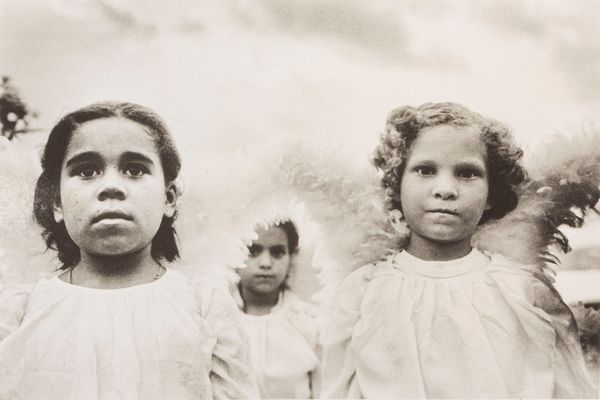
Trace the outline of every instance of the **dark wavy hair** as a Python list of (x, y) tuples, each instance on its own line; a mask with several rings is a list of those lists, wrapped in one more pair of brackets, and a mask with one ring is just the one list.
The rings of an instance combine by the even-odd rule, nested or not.
[(283, 229), (286, 235), (288, 243), (288, 250), (290, 255), (294, 254), (298, 251), (299, 237), (297, 230), (294, 224), (291, 220), (284, 220), (273, 225), (273, 227)]
[(459, 104), (446, 102), (447, 103), (427, 103), (415, 108), (408, 106), (395, 109), (388, 116), (385, 130), (375, 151), (372, 160), (374, 166), (383, 172), (381, 183), (386, 192), (386, 205), (388, 209), (402, 210), (400, 199), (400, 184), (412, 144), (423, 129), (443, 125), (459, 127), (475, 127), (480, 133), (481, 140), (485, 144), (487, 153), (487, 168), (489, 180), (489, 189), (488, 198), (491, 208), (483, 213), (480, 224), (492, 219), (498, 219), (516, 208), (518, 201), (518, 188), (526, 181), (526, 173), (520, 162), (523, 153), (521, 149), (514, 144), (512, 135), (508, 127), (501, 123), (482, 116)]
[[(43, 229), (42, 235), (48, 248), (57, 250), (59, 259), (63, 265), (58, 269), (66, 269), (77, 264), (80, 259), (80, 250), (70, 237), (63, 221), (57, 223), (54, 218), (53, 208), (55, 204), (60, 204), (60, 180), (62, 164), (72, 136), (83, 123), (104, 118), (124, 118), (142, 125), (153, 140), (163, 168), (165, 184), (176, 180), (181, 168), (181, 160), (173, 140), (166, 125), (154, 111), (141, 105), (123, 102), (100, 102), (79, 109), (64, 116), (50, 132), (42, 157), (42, 172), (37, 181), (34, 196), (33, 218)], [(171, 262), (179, 256), (176, 231), (173, 226), (177, 213), (170, 217), (163, 216), (160, 226), (152, 241), (151, 254), (157, 260), (163, 258)]]

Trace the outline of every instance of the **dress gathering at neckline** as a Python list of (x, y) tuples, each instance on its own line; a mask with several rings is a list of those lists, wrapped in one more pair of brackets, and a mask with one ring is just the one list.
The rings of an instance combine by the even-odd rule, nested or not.
[(157, 279), (148, 282), (121, 288), (96, 288), (78, 285), (64, 281), (58, 276), (51, 278), (50, 282), (58, 283), (58, 285), (71, 289), (76, 290), (98, 293), (122, 293), (128, 291), (133, 291), (149, 289), (161, 286), (165, 282), (169, 280), (172, 275), (172, 270), (169, 268), (165, 268), (165, 272)]
[(397, 253), (391, 257), (391, 263), (394, 268), (417, 275), (429, 278), (445, 279), (466, 275), (481, 268), (481, 265), (485, 265), (489, 258), (474, 247), (467, 255), (453, 260), (437, 261), (423, 260), (411, 254), (404, 250)]

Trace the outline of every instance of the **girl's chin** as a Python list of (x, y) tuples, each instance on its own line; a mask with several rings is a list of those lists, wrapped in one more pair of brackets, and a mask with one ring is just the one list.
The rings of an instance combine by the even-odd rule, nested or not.
[[(457, 232), (451, 229), (441, 229), (437, 230), (434, 230), (420, 234), (412, 233), (411, 238), (413, 242), (417, 241), (423, 245), (429, 247), (435, 247), (437, 248), (446, 247), (450, 245), (458, 245), (462, 243), (466, 245), (470, 245), (471, 234), (468, 235), (463, 232)], [(418, 238), (414, 237), (418, 235)]]
[(274, 293), (278, 291), (278, 287), (274, 285), (254, 285), (252, 289), (256, 293), (258, 293), (266, 295)]
[(132, 247), (130, 243), (126, 244), (120, 243), (113, 243), (109, 244), (105, 244), (101, 246), (96, 246), (92, 249), (82, 250), (92, 257), (99, 258), (113, 258), (128, 257), (136, 255), (140, 253), (145, 247), (138, 248), (136, 247)]
[(279, 291), (281, 285), (279, 284), (278, 286), (277, 282), (272, 281), (270, 282), (253, 282), (251, 289), (254, 293), (257, 293), (265, 295), (276, 293)]

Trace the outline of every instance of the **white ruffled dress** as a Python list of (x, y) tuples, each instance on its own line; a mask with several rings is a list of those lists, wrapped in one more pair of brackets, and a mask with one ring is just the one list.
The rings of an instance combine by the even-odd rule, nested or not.
[(499, 256), (489, 257), (474, 249), (466, 256), (457, 260), (438, 262), (421, 260), (404, 251), (395, 254), (380, 263), (363, 267), (352, 273), (341, 285), (324, 338), (322, 398), (597, 398), (587, 375), (572, 315), (555, 290), (534, 272), (534, 267), (523, 266)]
[(249, 365), (246, 344), (240, 327), (235, 304), (225, 286), (213, 280), (203, 279), (193, 283), (180, 273), (169, 269), (161, 278), (153, 282), (123, 289), (94, 289), (68, 284), (57, 277), (3, 291), (0, 297), (0, 399), (56, 400), (81, 399), (168, 399), (257, 398), (256, 388)]
[(287, 398), (304, 399), (311, 398), (311, 378), (315, 378), (320, 361), (318, 357), (318, 314), (312, 305), (300, 299), (290, 291), (283, 291), (280, 296), (278, 303), (269, 314), (257, 316), (240, 312), (242, 319), (242, 323), (249, 340), (250, 358), (261, 397), (265, 399), (274, 398)]

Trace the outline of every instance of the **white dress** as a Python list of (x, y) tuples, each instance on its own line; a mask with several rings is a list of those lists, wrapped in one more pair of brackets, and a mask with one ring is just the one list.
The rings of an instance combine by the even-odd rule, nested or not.
[(224, 285), (212, 280), (202, 279), (193, 284), (178, 271), (168, 270), (161, 278), (153, 282), (123, 289), (94, 289), (68, 284), (57, 277), (3, 291), (0, 297), (0, 399), (61, 399), (197, 399), (220, 398), (257, 398), (256, 388), (247, 360), (248, 355), (235, 304)]
[(395, 254), (380, 263), (363, 267), (352, 273), (341, 285), (324, 338), (323, 398), (545, 398), (558, 397), (581, 398), (596, 397), (586, 372), (572, 315), (553, 288), (534, 275), (534, 267), (520, 265), (499, 256), (489, 257), (474, 249), (466, 256), (457, 260), (438, 262), (421, 260), (404, 251)]
[(317, 353), (318, 314), (312, 305), (300, 299), (289, 291), (284, 291), (280, 296), (278, 303), (269, 314), (257, 316), (240, 312), (242, 319), (242, 323), (249, 340), (250, 358), (261, 397), (266, 399), (271, 398), (291, 398), (304, 399), (311, 398), (311, 374), (317, 374), (316, 368), (320, 365)]

